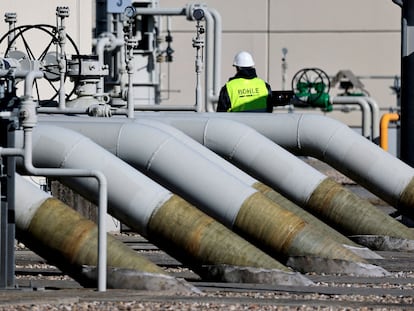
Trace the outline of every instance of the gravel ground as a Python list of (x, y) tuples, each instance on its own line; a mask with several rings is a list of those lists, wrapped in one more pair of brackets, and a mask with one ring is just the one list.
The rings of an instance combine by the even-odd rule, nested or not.
[[(309, 279), (315, 279), (315, 292), (295, 289), (290, 290), (263, 286), (242, 286), (225, 284), (210, 286), (201, 282), (194, 283), (202, 290), (202, 294), (191, 294), (118, 290), (109, 290), (102, 294), (93, 289), (82, 289), (76, 288), (53, 290), (44, 289), (0, 291), (0, 310), (92, 310), (268, 310), (414, 310), (414, 271), (394, 271), (391, 277), (380, 279), (362, 279), (344, 278), (340, 276), (308, 274)], [(65, 282), (74, 283), (70, 277), (60, 274), (56, 268), (45, 263), (26, 263), (16, 265), (16, 269), (38, 271), (43, 269), (52, 273), (46, 274), (18, 274), (16, 278), (17, 282), (46, 281)], [(351, 186), (356, 185), (353, 181), (325, 164), (313, 159), (306, 159), (306, 162), (340, 183)], [(193, 272), (185, 268), (164, 268), (170, 273), (177, 275), (188, 275)], [(16, 251), (25, 249), (24, 245), (17, 244)], [(327, 289), (332, 290), (333, 294), (322, 293)], [(352, 294), (340, 294), (341, 290), (348, 293), (351, 288)], [(369, 198), (380, 205), (383, 201)], [(370, 290), (374, 293), (382, 292), (385, 294), (370, 294)], [(137, 250), (144, 253), (152, 251), (144, 250)]]
[[(339, 275), (330, 275), (306, 274), (310, 278), (314, 277), (320, 281), (315, 282), (315, 291), (319, 290), (337, 288), (340, 293), (340, 288), (349, 289), (355, 289), (355, 294), (351, 295), (295, 292), (295, 288), (288, 292), (277, 290), (265, 285), (250, 288), (248, 284), (238, 285), (221, 284), (211, 287), (206, 283), (203, 289), (203, 282), (196, 282), (196, 286), (201, 285), (202, 294), (189, 294), (162, 292), (155, 293), (142, 291), (110, 290), (102, 294), (93, 289), (45, 290), (11, 291), (0, 297), (0, 310), (404, 310), (414, 309), (414, 295), (406, 295), (404, 291), (414, 290), (414, 272), (410, 271), (392, 273), (391, 277), (380, 279), (373, 278), (371, 282), (365, 278), (360, 282), (352, 282), (353, 276), (348, 276), (344, 279)], [(18, 283), (24, 280), (34, 280), (59, 281), (73, 281), (69, 276), (59, 274), (59, 270), (53, 266), (43, 263), (27, 263), (15, 266), (19, 269), (46, 270), (49, 274), (17, 274), (16, 279)], [(373, 295), (360, 293), (362, 289), (371, 289), (400, 290), (402, 295)], [(187, 268), (164, 268), (171, 273), (190, 273)], [(24, 245), (19, 245), (19, 250), (24, 250)]]

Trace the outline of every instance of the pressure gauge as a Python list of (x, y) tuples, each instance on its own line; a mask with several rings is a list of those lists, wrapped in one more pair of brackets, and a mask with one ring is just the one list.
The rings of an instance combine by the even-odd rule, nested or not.
[(133, 6), (127, 6), (124, 11), (125, 16), (129, 18), (131, 18), (135, 16), (136, 10)]

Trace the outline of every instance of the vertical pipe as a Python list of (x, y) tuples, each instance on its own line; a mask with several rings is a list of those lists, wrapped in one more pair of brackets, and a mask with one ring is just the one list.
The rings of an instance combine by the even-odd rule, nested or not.
[(98, 181), (98, 200), (99, 204), (98, 217), (98, 246), (97, 244), (98, 252), (98, 291), (102, 292), (106, 291), (106, 283), (107, 257), (106, 250), (107, 250), (106, 227), (105, 217), (107, 210), (107, 183), (105, 175), (99, 171), (86, 169), (78, 169), (44, 168), (46, 167), (41, 168), (33, 166), (32, 147), (32, 129), (25, 128), (24, 133), (24, 167), (28, 173), (38, 176), (64, 176), (93, 177)]
[(380, 109), (378, 103), (371, 97), (364, 97), (364, 98), (370, 106), (372, 117), (371, 124), (372, 122), (372, 140), (376, 143), (378, 143), (379, 132), (380, 114)]
[(384, 149), (386, 151), (388, 151), (388, 127), (390, 122), (393, 121), (398, 121), (400, 117), (398, 113), (387, 113), (382, 116), (380, 123), (380, 147)]
[(369, 105), (367, 101), (364, 97), (348, 96), (338, 96), (330, 99), (331, 104), (355, 104), (360, 106), (362, 114), (362, 134), (365, 138), (372, 139), (372, 128), (373, 124), (372, 123), (371, 110)]

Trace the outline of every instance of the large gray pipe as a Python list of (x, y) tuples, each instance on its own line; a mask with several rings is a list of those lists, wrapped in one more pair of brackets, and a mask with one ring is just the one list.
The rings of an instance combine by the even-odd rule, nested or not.
[[(155, 178), (160, 180), (189, 200), (200, 202), (200, 193), (205, 193), (202, 198), (209, 200), (217, 198), (217, 191), (221, 191), (221, 182), (226, 189), (228, 185), (227, 180), (211, 172), (212, 163), (203, 165), (206, 159), (214, 164), (213, 168), (221, 173), (225, 172), (238, 179), (248, 186), (260, 191), (273, 201), (282, 207), (294, 213), (301, 218), (322, 230), (336, 241), (347, 245), (358, 246), (353, 242), (344, 236), (278, 193), (239, 169), (172, 126), (153, 120), (139, 119), (132, 123), (126, 120), (114, 120), (102, 122), (102, 119), (87, 119), (59, 118), (55, 121), (51, 121), (50, 119), (44, 123), (62, 126), (80, 132), (116, 155)], [(150, 150), (159, 157), (161, 152), (158, 146), (153, 146), (154, 141), (150, 144), (146, 141), (153, 136), (163, 137), (172, 140), (177, 145), (176, 149), (180, 151), (181, 143), (186, 146), (186, 156), (171, 157), (168, 153), (164, 160), (165, 164), (159, 169), (154, 168), (159, 162), (151, 161), (151, 165), (147, 165), (149, 156), (138, 156), (144, 150)], [(205, 176), (209, 174), (216, 176), (220, 183), (212, 181), (211, 177), (200, 178), (197, 184), (193, 183), (191, 178), (187, 178), (189, 174), (199, 176)], [(182, 172), (177, 174), (170, 171), (171, 167)], [(212, 202), (207, 205), (216, 207), (217, 202)], [(108, 135), (101, 135), (102, 131), (106, 131)], [(198, 164), (190, 168), (189, 163)], [(167, 164), (169, 169), (164, 169)], [(190, 152), (189, 148), (195, 152)], [(318, 176), (322, 176), (318, 171)], [(289, 154), (289, 158), (293, 157)]]
[[(15, 180), (16, 184), (15, 215), (17, 239), (25, 243), (29, 248), (61, 269), (82, 284), (88, 286), (95, 286), (81, 271), (83, 265), (97, 266), (98, 234), (97, 225), (91, 221), (84, 218), (74, 210), (37, 187), (21, 176), (16, 174)], [(108, 266), (112, 267), (132, 269), (145, 272), (165, 274), (165, 271), (137, 253), (110, 235), (107, 235), (108, 246), (107, 250)]]
[[(246, 185), (209, 161), (201, 158), (196, 161), (188, 155), (192, 152), (185, 145), (176, 143), (172, 137), (161, 131), (149, 126), (142, 126), (138, 132), (133, 128), (109, 122), (105, 127), (107, 134), (105, 138), (107, 148), (116, 152), (119, 156), (132, 163), (159, 179), (166, 175), (176, 177), (168, 180), (170, 186), (176, 190), (183, 192), (186, 186), (186, 194), (194, 194), (190, 199), (206, 209), (206, 212), (216, 217), (232, 229), (255, 242), (274, 256), (283, 257), (308, 255), (329, 258), (344, 259), (348, 257), (348, 261), (363, 262), (362, 258), (356, 256), (336, 242), (305, 222), (294, 214), (267, 199), (258, 191), (252, 187)], [(137, 147), (131, 146), (131, 137), (135, 137), (137, 141), (142, 140), (142, 144)], [(177, 159), (182, 159), (182, 165), (169, 161), (172, 154)], [(94, 135), (102, 136), (102, 130), (97, 130)], [(194, 176), (194, 172), (200, 172), (200, 177)], [(113, 139), (111, 143), (107, 143), (109, 136)], [(88, 132), (85, 127), (81, 132)]]
[[(352, 193), (296, 158), (291, 156), (284, 150), (251, 128), (237, 122), (233, 122), (227, 119), (215, 118), (216, 114), (205, 114), (201, 116), (182, 117), (174, 115), (157, 118), (163, 122), (167, 122), (181, 129), (204, 145), (234, 162), (248, 172), (288, 197), (298, 204), (308, 209), (345, 234), (367, 234), (386, 235), (403, 238), (414, 239), (414, 234), (408, 228), (380, 211), (367, 201), (360, 199)], [(370, 147), (382, 151), (378, 147), (362, 138), (357, 133), (351, 137), (359, 138)], [(240, 120), (251, 120), (241, 114)], [(309, 130), (317, 125), (313, 124)], [(348, 134), (354, 132), (349, 129)], [(231, 117), (236, 114), (227, 114)], [(330, 196), (325, 195), (330, 192)]]
[(372, 143), (360, 136), (343, 123), (323, 116), (300, 114), (278, 115), (262, 115), (258, 116), (235, 114), (228, 116), (221, 114), (222, 116), (248, 125), (283, 147), (298, 154), (312, 156), (327, 163), (366, 188), (393, 206), (414, 218), (414, 169)]
[[(264, 253), (188, 203), (153, 181), (84, 136), (70, 130), (58, 127), (39, 125), (33, 132), (33, 165), (42, 167), (81, 168), (95, 168), (103, 173), (107, 177), (108, 183), (108, 211), (115, 217), (184, 263), (189, 264), (224, 264), (278, 269), (288, 271), (286, 267)], [(95, 181), (87, 178), (66, 178), (61, 181), (92, 201), (96, 202), (97, 185)]]

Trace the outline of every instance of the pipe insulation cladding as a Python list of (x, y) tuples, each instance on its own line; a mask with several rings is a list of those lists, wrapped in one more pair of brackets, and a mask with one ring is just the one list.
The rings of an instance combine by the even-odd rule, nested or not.
[[(272, 256), (284, 259), (293, 256), (314, 256), (358, 262), (365, 262), (361, 257), (356, 255), (297, 216), (268, 199), (256, 189), (243, 183), (239, 179), (232, 176), (207, 159), (200, 157), (195, 161), (193, 157), (194, 151), (167, 134), (148, 124), (141, 126), (137, 132), (137, 124), (133, 127), (119, 125), (109, 122), (105, 126), (105, 131), (112, 131), (111, 135), (102, 135), (102, 129), (94, 132), (101, 136), (116, 138), (110, 143), (106, 140), (107, 147), (111, 150), (116, 150), (118, 156), (122, 158), (127, 162), (146, 171), (151, 177), (156, 176), (157, 182), (161, 178), (173, 188), (187, 195), (209, 213), (215, 215), (233, 230), (264, 250)], [(200, 177), (194, 176), (194, 172), (200, 172)], [(88, 126), (80, 131), (86, 133)], [(43, 125), (38, 126), (44, 133)], [(171, 163), (172, 153), (175, 161)], [(131, 138), (136, 142), (132, 145)]]
[[(108, 211), (115, 217), (142, 235), (155, 244), (165, 248), (173, 256), (185, 264), (211, 265), (224, 264), (239, 266), (248, 266), (289, 271), (291, 270), (229, 230), (224, 226), (139, 172), (129, 165), (93, 142), (89, 139), (73, 131), (59, 127), (40, 125), (33, 130), (33, 165), (40, 167), (76, 168), (92, 168), (102, 172), (108, 179)], [(89, 178), (65, 178), (60, 181), (95, 203), (98, 189), (96, 181)]]

